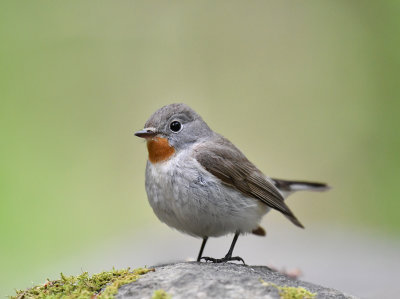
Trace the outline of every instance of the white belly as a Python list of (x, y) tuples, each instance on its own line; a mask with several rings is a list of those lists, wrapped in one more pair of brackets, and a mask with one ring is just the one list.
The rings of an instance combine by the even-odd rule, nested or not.
[(250, 232), (257, 227), (262, 217), (269, 209), (265, 204), (258, 200), (246, 196), (221, 182), (220, 180), (209, 173), (195, 160), (188, 157), (187, 153), (183, 152), (166, 161), (155, 164), (147, 162), (146, 173), (146, 189), (149, 201), (156, 215), (161, 221), (178, 230), (191, 235), (201, 237), (215, 237), (239, 231), (243, 233)]

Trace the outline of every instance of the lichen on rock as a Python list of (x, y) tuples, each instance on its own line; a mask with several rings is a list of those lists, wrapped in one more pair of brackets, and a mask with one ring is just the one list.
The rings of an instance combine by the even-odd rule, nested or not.
[(60, 279), (51, 281), (52, 280), (47, 280), (44, 284), (35, 286), (29, 289), (16, 291), (17, 295), (9, 297), (12, 299), (26, 299), (47, 298), (51, 299), (72, 298), (80, 298), (84, 299), (87, 298), (91, 299), (96, 298), (100, 299), (113, 298), (121, 286), (135, 281), (142, 275), (154, 270), (155, 269), (140, 268), (130, 271), (130, 267), (126, 269), (106, 271), (90, 276), (87, 271), (77, 276), (65, 276), (62, 272), (60, 275)]
[(265, 286), (271, 286), (277, 289), (278, 289), (281, 299), (313, 299), (318, 294), (314, 293), (313, 293), (302, 287), (280, 286), (274, 283), (270, 282), (265, 282), (265, 281), (261, 279), (261, 283)]
[(162, 289), (161, 289), (154, 291), (152, 298), (153, 299), (172, 299), (172, 296), (170, 295)]
[(130, 269), (116, 270), (95, 274), (90, 277), (87, 272), (77, 276), (66, 276), (61, 273), (61, 278), (23, 291), (18, 291), (14, 299), (43, 298), (59, 299), (64, 298), (87, 298), (94, 299), (99, 298), (134, 299), (169, 299), (206, 298), (241, 298), (296, 299), (354, 299), (355, 297), (333, 289), (294, 279), (264, 266), (249, 266), (230, 263), (215, 264), (211, 263), (183, 262), (156, 266), (151, 269), (137, 269), (130, 272)]

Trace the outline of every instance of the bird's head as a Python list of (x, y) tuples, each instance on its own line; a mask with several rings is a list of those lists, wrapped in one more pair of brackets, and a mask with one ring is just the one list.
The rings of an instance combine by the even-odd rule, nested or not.
[(146, 139), (149, 152), (149, 158), (150, 162), (158, 162), (166, 160), (176, 152), (186, 149), (199, 140), (211, 136), (213, 132), (198, 114), (188, 106), (181, 103), (164, 106), (152, 114), (145, 124), (144, 129), (136, 132), (135, 135)]

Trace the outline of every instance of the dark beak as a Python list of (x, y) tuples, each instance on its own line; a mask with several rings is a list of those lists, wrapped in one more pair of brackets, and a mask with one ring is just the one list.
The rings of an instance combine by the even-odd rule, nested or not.
[(158, 134), (154, 128), (145, 128), (145, 129), (135, 132), (135, 136), (143, 138), (149, 138), (153, 137)]

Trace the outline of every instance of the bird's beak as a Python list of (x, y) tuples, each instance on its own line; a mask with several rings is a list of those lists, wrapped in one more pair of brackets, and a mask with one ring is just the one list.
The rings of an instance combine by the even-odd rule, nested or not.
[(150, 128), (145, 128), (142, 130), (135, 132), (135, 136), (143, 138), (150, 138), (155, 136), (156, 135), (157, 135), (156, 129), (154, 128), (148, 127)]

